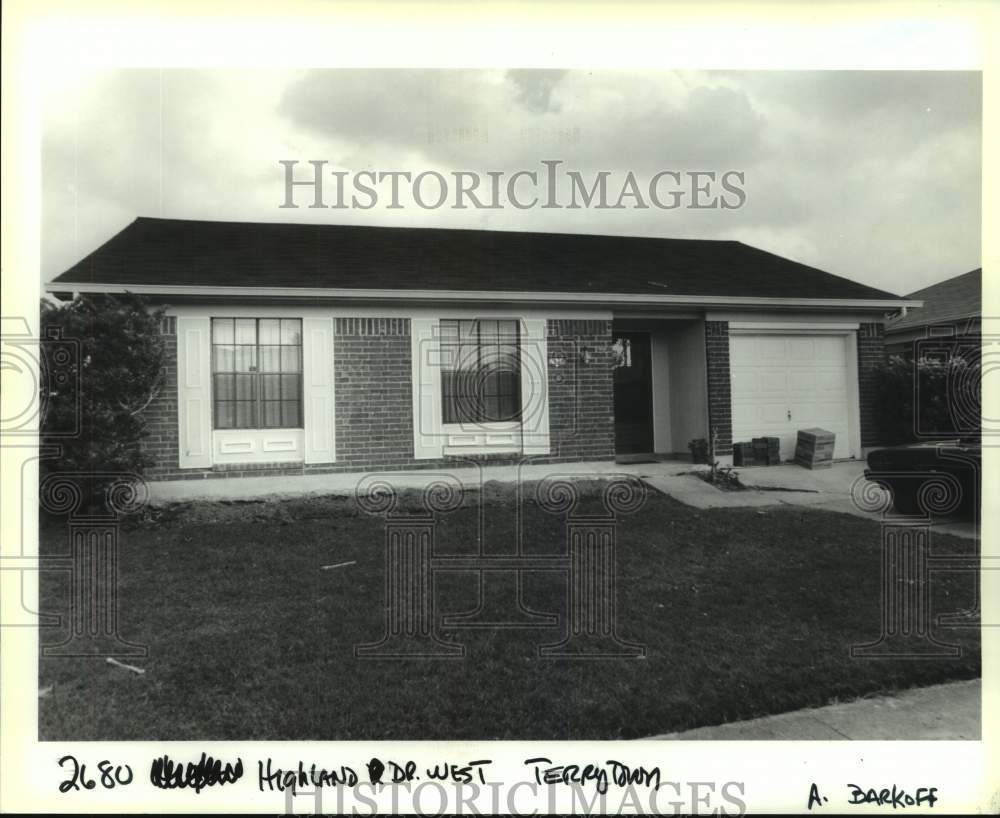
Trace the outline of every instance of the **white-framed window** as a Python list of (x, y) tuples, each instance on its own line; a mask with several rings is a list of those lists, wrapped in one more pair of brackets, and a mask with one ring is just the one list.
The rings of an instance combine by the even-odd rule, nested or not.
[(254, 318), (216, 317), (211, 319), (213, 428), (217, 430), (240, 429), (301, 429), (303, 425), (303, 378), (302, 321), (298, 318)]
[(334, 390), (334, 324), (332, 314), (314, 310), (297, 315), (278, 309), (254, 310), (191, 308), (177, 314), (178, 465), (182, 468), (208, 468), (218, 465), (249, 463), (291, 463), (322, 464), (336, 462), (336, 428)]
[(431, 459), (463, 454), (548, 454), (549, 446), (546, 318), (488, 314), (415, 316), (411, 321), (413, 396), (414, 458)]
[(442, 423), (447, 424), (488, 423), (519, 421), (522, 413), (521, 396), (520, 326), (518, 320), (502, 319), (463, 319), (447, 318), (440, 320)]

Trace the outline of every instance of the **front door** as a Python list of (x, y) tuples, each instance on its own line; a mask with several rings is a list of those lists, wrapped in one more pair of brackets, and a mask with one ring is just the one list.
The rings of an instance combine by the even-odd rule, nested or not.
[(614, 374), (615, 449), (617, 454), (644, 454), (653, 452), (653, 423), (650, 337), (648, 333), (627, 332), (615, 334), (614, 339), (618, 359)]

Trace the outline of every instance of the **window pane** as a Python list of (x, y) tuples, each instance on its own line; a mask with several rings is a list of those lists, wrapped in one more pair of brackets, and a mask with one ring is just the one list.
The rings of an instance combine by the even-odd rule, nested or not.
[(238, 374), (234, 376), (236, 388), (236, 399), (243, 401), (250, 401), (254, 399), (254, 376), (250, 374)]
[(468, 343), (464, 343), (458, 347), (456, 361), (456, 369), (472, 369), (478, 366), (479, 356), (479, 349), (477, 345)]
[(253, 371), (256, 366), (256, 347), (252, 346), (237, 346), (235, 349), (235, 370), (242, 372), (248, 372)]
[(301, 345), (301, 321), (298, 319), (281, 319), (281, 344)]
[(212, 319), (212, 337), (213, 343), (220, 344), (230, 344), (234, 343), (234, 328), (233, 319)]
[(240, 344), (247, 344), (251, 345), (256, 344), (256, 319), (235, 319), (235, 343)]
[(261, 319), (259, 322), (259, 334), (258, 343), (261, 345), (276, 345), (280, 343), (281, 334), (280, 333), (280, 321), (277, 319)]
[(263, 426), (266, 428), (277, 428), (281, 426), (281, 406), (280, 402), (274, 401), (267, 401), (262, 403), (263, 417)]
[(477, 340), (478, 335), (477, 322), (474, 320), (461, 320), (458, 323), (460, 337), (462, 340), (475, 343)]
[(520, 391), (520, 373), (509, 370), (501, 370), (497, 372), (498, 394), (519, 396)]
[(500, 365), (500, 347), (494, 344), (489, 344), (480, 348), (480, 362), (481, 368), (486, 368), (491, 369)]
[(262, 372), (280, 372), (281, 352), (282, 348), (278, 346), (261, 346), (259, 349), (259, 356), (258, 369)]
[(519, 419), (521, 411), (519, 395), (511, 393), (505, 395), (501, 395), (499, 399), (499, 418), (506, 421)]
[(488, 343), (495, 342), (498, 337), (498, 322), (495, 320), (481, 320), (479, 323), (479, 338), (482, 343)]
[(301, 375), (296, 374), (290, 375), (280, 375), (281, 385), (281, 398), (284, 400), (298, 400), (300, 395), (301, 383)]
[(441, 376), (442, 380), (442, 421), (445, 423), (452, 423), (457, 422), (457, 414), (454, 379), (455, 379), (455, 373), (451, 371), (443, 371)]
[(500, 340), (507, 343), (516, 342), (519, 336), (519, 331), (518, 322), (513, 320), (498, 321), (498, 327)]
[(476, 393), (476, 373), (467, 371), (449, 373), (443, 373), (444, 405), (445, 409), (443, 417), (445, 422), (453, 423), (462, 422), (470, 422), (478, 420), (481, 411)]
[(236, 411), (236, 428), (256, 428), (256, 421), (253, 402), (248, 401), (239, 401), (235, 403)]
[(501, 413), (500, 406), (500, 398), (496, 395), (486, 395), (482, 398), (483, 410), (483, 420), (488, 421), (495, 421), (504, 420)]
[(291, 428), (301, 427), (302, 424), (300, 416), (300, 403), (297, 401), (282, 401), (282, 427)]
[(234, 388), (234, 382), (235, 376), (223, 374), (214, 376), (215, 399), (222, 401), (235, 399)]
[(281, 398), (280, 387), (280, 375), (274, 374), (263, 374), (259, 376), (260, 378), (260, 398), (263, 400), (277, 400)]
[(296, 346), (285, 346), (281, 348), (281, 371), (286, 372), (297, 372), (301, 371), (301, 349)]
[(213, 349), (214, 357), (213, 366), (215, 372), (230, 372), (234, 371), (235, 359), (235, 348), (232, 346), (215, 346)]
[(514, 344), (502, 344), (499, 348), (499, 359), (502, 367), (511, 371), (515, 371), (519, 370), (519, 362), (518, 347)]
[(481, 381), (480, 372), (473, 370), (466, 370), (458, 373), (457, 380), (458, 414), (462, 421), (476, 421), (481, 419), (482, 411), (482, 405), (479, 386)]
[(227, 401), (225, 402), (216, 402), (216, 428), (224, 429), (233, 428), (235, 421), (234, 404)]

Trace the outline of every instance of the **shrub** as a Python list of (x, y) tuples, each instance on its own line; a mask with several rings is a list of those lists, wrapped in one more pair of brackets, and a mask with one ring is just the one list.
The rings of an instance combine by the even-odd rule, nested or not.
[(979, 379), (977, 363), (956, 355), (940, 361), (924, 358), (909, 360), (894, 355), (876, 371), (876, 415), (881, 442), (885, 445), (896, 445), (932, 438), (979, 437)]
[[(164, 309), (150, 310), (139, 296), (82, 295), (69, 302), (57, 304), (43, 301), (41, 307), (42, 338), (54, 330), (77, 347), (71, 377), (43, 382), (45, 411), (41, 421), (40, 446), (51, 446), (58, 454), (41, 459), (42, 478), (57, 471), (74, 476), (89, 503), (99, 502), (110, 477), (95, 476), (89, 479), (82, 475), (105, 475), (132, 472), (140, 474), (151, 461), (138, 444), (148, 434), (143, 412), (161, 390), (164, 372), (164, 344), (159, 328)], [(77, 428), (79, 433), (69, 436), (60, 433)]]

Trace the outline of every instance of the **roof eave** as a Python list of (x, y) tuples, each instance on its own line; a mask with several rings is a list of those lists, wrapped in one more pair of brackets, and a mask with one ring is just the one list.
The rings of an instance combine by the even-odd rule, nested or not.
[(314, 288), (267, 287), (80, 283), (53, 281), (46, 286), (47, 292), (65, 292), (122, 294), (127, 292), (147, 296), (192, 299), (243, 298), (252, 300), (263, 299), (301, 299), (335, 301), (396, 301), (420, 303), (463, 302), (485, 301), (560, 306), (627, 306), (750, 307), (841, 308), (887, 310), (923, 306), (922, 301), (899, 298), (792, 298), (680, 295), (645, 293), (573, 293), (569, 292), (378, 289)]

